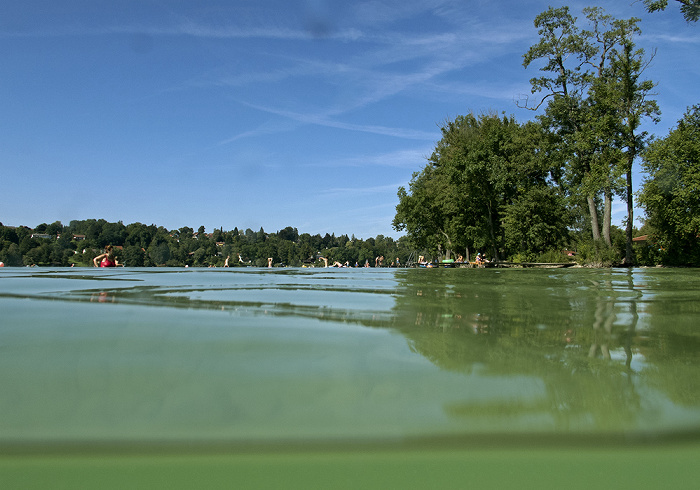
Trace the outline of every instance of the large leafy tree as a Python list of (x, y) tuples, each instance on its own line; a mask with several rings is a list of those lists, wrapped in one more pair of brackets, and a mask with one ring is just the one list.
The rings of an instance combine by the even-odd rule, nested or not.
[(585, 197), (590, 215), (593, 238), (599, 241), (600, 235), (596, 197), (599, 187), (592, 182), (593, 150), (589, 143), (593, 138), (586, 138), (585, 124), (593, 120), (588, 113), (584, 97), (592, 76), (585, 66), (592, 58), (595, 51), (576, 24), (576, 20), (567, 7), (555, 8), (550, 7), (535, 18), (534, 23), (540, 37), (539, 41), (523, 55), (523, 64), (526, 68), (536, 61), (543, 63), (540, 69), (543, 74), (530, 80), (532, 93), (542, 95), (541, 99), (533, 103), (526, 99), (524, 106), (537, 111), (546, 101), (548, 103), (545, 114), (541, 119), (545, 127), (557, 135), (560, 148), (567, 157), (569, 189), (579, 189)]
[[(632, 140), (639, 123), (640, 111), (637, 105), (641, 88), (637, 81), (642, 70), (641, 65), (642, 49), (635, 53), (632, 61), (627, 51), (627, 65), (621, 62), (622, 57), (621, 53), (627, 48), (633, 49), (632, 37), (641, 32), (638, 26), (639, 18), (615, 19), (598, 7), (587, 7), (583, 10), (591, 29), (582, 32), (591, 44), (594, 55), (588, 62), (593, 72), (587, 100), (591, 108), (591, 120), (589, 136), (597, 143), (594, 155), (597, 162), (597, 181), (604, 193), (603, 236), (607, 245), (612, 245), (610, 236), (612, 197), (614, 192), (625, 196), (625, 188), (620, 178), (623, 173), (627, 172), (627, 165), (621, 165), (623, 148), (630, 142), (629, 131), (632, 125)], [(631, 186), (631, 163), (627, 176)], [(630, 228), (629, 248), (631, 252), (631, 226)], [(628, 221), (632, 224), (632, 215), (628, 214)], [(631, 200), (631, 187), (628, 194)], [(636, 149), (632, 159), (636, 158)], [(632, 212), (633, 206), (628, 211)]]
[(607, 106), (612, 123), (617, 125), (617, 140), (614, 145), (624, 153), (619, 162), (619, 169), (625, 174), (625, 185), (623, 195), (627, 205), (626, 244), (625, 263), (632, 265), (633, 259), (632, 239), (634, 210), (633, 187), (633, 164), (648, 142), (648, 133), (639, 129), (644, 118), (650, 118), (656, 122), (660, 112), (656, 101), (649, 98), (654, 85), (653, 81), (640, 79), (648, 63), (644, 58), (644, 50), (635, 48), (631, 39), (627, 39), (620, 48), (615, 50), (605, 83), (597, 85), (596, 94), (603, 106)]
[(503, 240), (500, 224), (501, 206), (510, 189), (508, 168), (515, 146), (513, 142), (514, 132), (520, 126), (511, 118), (500, 118), (494, 114), (477, 117), (473, 113), (448, 122), (442, 127), (443, 137), (430, 159), (430, 163), (447, 175), (450, 182), (456, 187), (459, 194), (464, 200), (457, 218), (464, 228), (465, 248), (471, 243), (477, 248), (487, 247), (495, 259), (499, 260), (503, 245)]
[[(631, 35), (639, 33), (638, 19), (617, 20), (604, 13), (601, 8), (594, 7), (583, 9), (588, 23), (588, 30), (582, 30), (577, 27), (577, 19), (570, 14), (567, 7), (550, 8), (534, 19), (541, 39), (525, 53), (523, 63), (526, 68), (535, 61), (544, 62), (540, 69), (545, 75), (531, 79), (532, 93), (544, 94), (536, 105), (526, 101), (525, 107), (537, 109), (547, 100), (546, 112), (540, 118), (545, 127), (556, 136), (559, 147), (565, 159), (563, 183), (573, 202), (585, 200), (590, 218), (593, 240), (601, 239), (598, 204), (601, 194), (604, 205), (602, 233), (604, 241), (611, 246), (611, 218), (612, 198), (615, 193), (624, 194), (625, 187), (621, 179), (626, 167), (619, 164), (625, 144), (621, 143), (620, 133), (627, 116), (620, 111), (621, 103), (611, 103), (611, 96), (622, 97), (621, 92), (613, 89), (622, 73), (621, 69), (613, 72), (610, 68), (619, 57), (623, 46), (630, 44)], [(637, 101), (639, 95), (635, 93), (629, 97)], [(628, 85), (636, 89), (642, 87), (633, 83)]]
[(653, 239), (657, 240), (663, 251), (664, 261), (671, 264), (681, 264), (700, 265), (700, 105), (695, 105), (687, 111), (676, 127), (664, 138), (651, 143), (643, 155), (643, 168), (648, 174), (640, 193), (639, 200), (647, 215), (648, 223), (655, 232)]
[[(558, 223), (564, 222), (563, 207), (551, 213), (551, 206), (532, 206), (533, 201), (547, 193), (551, 175), (547, 153), (538, 150), (542, 133), (539, 124), (531, 123), (521, 126), (512, 118), (489, 114), (478, 116), (470, 114), (445, 123), (442, 128), (443, 137), (438, 143), (425, 168), (415, 175), (408, 190), (399, 188), (399, 203), (394, 223), (396, 230), (405, 230), (417, 244), (426, 247), (442, 245), (464, 249), (487, 251), (498, 261), (512, 251), (537, 252), (555, 243), (556, 239), (549, 242), (538, 234), (552, 232), (546, 226), (522, 227), (514, 224), (524, 222), (543, 224), (555, 216)], [(561, 237), (566, 228), (558, 225), (554, 237)], [(507, 216), (510, 225), (507, 235), (504, 225)], [(551, 203), (558, 206), (562, 201), (555, 199)]]

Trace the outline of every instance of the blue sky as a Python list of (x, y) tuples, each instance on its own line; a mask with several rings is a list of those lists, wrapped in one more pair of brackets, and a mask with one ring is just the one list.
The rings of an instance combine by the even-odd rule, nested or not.
[[(440, 135), (439, 124), (467, 112), (504, 111), (524, 122), (535, 114), (517, 107), (514, 100), (530, 91), (528, 80), (538, 72), (522, 68), (522, 55), (538, 38), (532, 19), (549, 6), (548, 2), (517, 0), (278, 1), (70, 0), (3, 2), (0, 11), (0, 221), (6, 225), (28, 225), (92, 218), (162, 225), (169, 229), (184, 227), (264, 229), (270, 233), (291, 225), (307, 233), (401, 236), (390, 227), (397, 201), (396, 193), (425, 163)], [(641, 3), (630, 0), (566, 2), (577, 16), (585, 5), (600, 5), (617, 18), (640, 17), (643, 34), (637, 45), (658, 51), (646, 77), (658, 82), (657, 99), (662, 111), (662, 122), (646, 129), (663, 137), (690, 105), (700, 103), (700, 24), (687, 25), (674, 4), (664, 13), (646, 14)], [(617, 202), (613, 219), (624, 219), (624, 206)]]

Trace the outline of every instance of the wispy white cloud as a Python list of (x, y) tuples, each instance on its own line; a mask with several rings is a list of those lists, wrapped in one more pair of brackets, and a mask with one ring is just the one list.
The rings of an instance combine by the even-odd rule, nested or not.
[[(456, 47), (446, 49), (446, 42), (432, 40), (416, 41), (422, 45), (432, 44), (425, 54), (421, 54), (404, 47), (390, 53), (382, 48), (377, 51), (368, 53), (360, 58), (344, 60), (339, 62), (316, 59), (288, 59), (289, 65), (275, 68), (265, 72), (249, 72), (220, 77), (211, 83), (221, 86), (240, 87), (257, 83), (275, 84), (287, 80), (296, 79), (323, 80), (327, 86), (337, 86), (338, 90), (334, 92), (336, 100), (317, 99), (312, 102), (324, 101), (325, 107), (303, 111), (243, 102), (247, 105), (263, 111), (292, 119), (303, 123), (405, 138), (434, 140), (436, 133), (375, 125), (360, 125), (339, 121), (338, 117), (380, 102), (396, 95), (410, 91), (429, 90), (452, 94), (480, 92), (481, 96), (491, 94), (495, 98), (503, 98), (503, 93), (496, 94), (495, 86), (472, 86), (441, 80), (445, 75), (462, 70), (477, 58), (466, 49), (460, 56), (447, 57), (442, 53), (446, 50), (459, 51)], [(416, 57), (425, 57), (425, 63), (412, 63), (409, 69), (390, 66)], [(517, 91), (507, 93), (507, 98), (511, 98)], [(295, 101), (287, 101), (285, 105), (289, 106)], [(436, 51), (441, 53), (439, 57), (433, 56)], [(453, 36), (448, 36), (452, 43)]]
[(427, 140), (434, 141), (437, 133), (407, 128), (400, 128), (375, 125), (367, 125), (347, 123), (325, 120), (318, 120), (313, 123), (329, 127), (354, 131), (364, 132), (393, 137), (418, 140)]
[[(156, 36), (187, 36), (212, 39), (254, 39), (277, 40), (315, 40), (316, 36), (307, 30), (291, 27), (272, 27), (268, 26), (254, 27), (241, 27), (236, 25), (222, 26), (215, 26), (193, 22), (167, 27), (150, 27), (142, 28), (138, 26), (120, 26), (109, 28), (112, 33), (118, 32), (127, 33), (144, 33)], [(337, 31), (329, 35), (330, 39), (342, 41), (357, 41), (366, 35), (358, 29), (346, 29), (341, 31)]]
[[(428, 85), (425, 87), (438, 93), (449, 94), (453, 96), (475, 97), (480, 98), (491, 99), (495, 101), (511, 101), (519, 99), (523, 95), (530, 95), (530, 85), (528, 81), (528, 73), (524, 73), (521, 82), (512, 82), (514, 80), (490, 82), (486, 80), (478, 80), (474, 81), (464, 80), (455, 80), (436, 82)], [(515, 106), (513, 103), (513, 110)]]
[(252, 138), (280, 133), (295, 130), (299, 125), (298, 121), (288, 120), (281, 121), (278, 120), (274, 121), (268, 121), (252, 129), (241, 132), (218, 142), (215, 146), (221, 146), (233, 143), (240, 140), (248, 138)]
[(331, 119), (329, 115), (321, 113), (300, 113), (243, 102), (241, 103), (255, 109), (283, 117), (303, 123), (346, 130), (364, 132), (399, 138), (434, 141), (436, 133), (427, 131), (404, 128), (389, 127), (377, 125), (367, 125), (348, 123)]
[[(248, 86), (260, 83), (272, 84), (294, 79), (316, 79), (341, 88), (343, 98), (333, 102), (337, 107), (326, 109), (327, 114), (337, 115), (373, 104), (411, 89), (418, 89), (451, 73), (456, 73), (508, 49), (533, 33), (524, 33), (522, 29), (515, 29), (503, 22), (477, 22), (473, 20), (465, 25), (447, 25), (448, 30), (444, 32), (424, 32), (410, 33), (397, 30), (383, 30), (377, 34), (352, 26), (334, 33), (326, 41), (351, 40), (362, 45), (361, 53), (350, 49), (346, 57), (330, 60), (314, 55), (305, 58), (275, 53), (259, 53), (271, 62), (268, 69), (261, 71), (250, 70), (240, 71), (203, 82), (223, 86)], [(178, 28), (178, 32), (204, 37), (268, 37), (272, 39), (313, 39), (303, 29), (265, 28), (212, 27), (200, 24), (189, 23)], [(426, 7), (420, 1), (404, 7), (400, 1), (388, 8), (394, 18), (418, 15), (422, 12), (446, 8), (451, 2), (437, 1)], [(361, 10), (382, 9), (371, 1), (357, 8)], [(440, 84), (434, 82), (432, 89), (440, 88)], [(349, 86), (353, 87), (351, 94), (347, 92)], [(355, 14), (355, 21), (363, 17)]]
[(427, 157), (432, 151), (433, 146), (427, 146), (420, 149), (401, 149), (397, 151), (355, 156), (346, 158), (326, 159), (321, 162), (308, 163), (307, 166), (314, 167), (329, 167), (333, 168), (352, 167), (389, 167), (414, 169), (425, 163)]
[[(218, 25), (186, 19), (182, 19), (178, 22), (168, 24), (164, 23), (159, 24), (155, 23), (148, 24), (142, 23), (104, 23), (100, 25), (83, 25), (79, 24), (31, 27), (13, 30), (0, 30), (0, 37), (12, 38), (47, 37), (64, 37), (97, 36), (119, 34), (131, 35), (135, 34), (159, 37), (176, 37), (180, 36), (209, 39), (237, 39), (288, 40), (317, 40), (317, 35), (302, 27), (283, 25), (242, 26), (233, 23)], [(329, 33), (328, 39), (345, 42), (357, 41), (367, 36), (365, 32), (355, 28), (349, 28)]]
[(684, 35), (658, 34), (644, 34), (642, 37), (643, 40), (652, 43), (659, 43), (682, 44), (689, 45), (700, 44), (700, 35)]
[[(451, 1), (439, 0), (402, 2), (363, 2), (344, 7), (348, 15), (341, 19), (337, 14), (310, 2), (302, 15), (321, 16), (336, 14), (327, 23), (334, 26), (323, 36), (325, 42), (362, 43), (361, 55), (355, 49), (339, 61), (310, 56), (306, 59), (286, 55), (287, 63), (271, 62), (265, 70), (240, 69), (227, 73), (210, 74), (186, 84), (190, 86), (251, 87), (261, 84), (273, 85), (290, 80), (315, 79), (330, 86), (337, 86), (336, 98), (325, 101), (326, 106), (306, 114), (292, 108), (293, 103), (279, 109), (257, 108), (303, 123), (412, 139), (434, 139), (434, 133), (375, 125), (353, 124), (337, 120), (341, 115), (367, 107), (408, 91), (429, 90), (450, 94), (471, 94), (469, 87), (442, 80), (450, 74), (457, 73), (516, 42), (524, 36), (522, 29), (513, 29), (504, 22), (484, 22), (477, 19), (455, 18), (455, 12), (465, 12), (464, 8)], [(277, 13), (270, 16), (258, 16), (247, 22), (238, 20), (229, 13), (221, 19), (168, 16), (158, 24), (137, 23), (110, 25), (99, 27), (69, 27), (43, 32), (43, 35), (143, 34), (156, 37), (186, 36), (204, 39), (254, 39), (288, 41), (317, 41), (318, 36), (297, 15), (287, 19)], [(402, 19), (416, 18), (418, 16), (428, 16), (448, 21), (445, 31), (406, 32), (399, 29), (376, 29), (377, 25), (392, 26)], [(269, 134), (277, 130), (266, 126), (231, 137), (225, 142), (260, 134)], [(260, 54), (270, 60), (275, 56), (284, 61), (284, 57), (271, 52)], [(494, 93), (493, 87), (486, 87), (490, 93)]]

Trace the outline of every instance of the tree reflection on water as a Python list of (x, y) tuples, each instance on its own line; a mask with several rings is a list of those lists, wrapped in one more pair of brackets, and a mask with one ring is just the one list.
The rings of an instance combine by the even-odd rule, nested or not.
[(698, 282), (691, 276), (679, 286), (678, 276), (671, 283), (663, 273), (648, 274), (643, 271), (459, 270), (409, 270), (397, 275), (402, 288), (396, 304), (397, 328), (407, 337), (411, 349), (445, 370), (496, 377), (536, 377), (544, 382), (546, 394), (533, 396), (502, 393), (471, 398), (444, 407), (451, 416), (471, 418), (523, 417), (546, 414), (553, 420), (555, 430), (655, 431), (668, 424), (654, 413), (668, 398), (675, 404), (694, 409), (700, 406), (699, 360), (700, 338), (693, 327), (700, 317), (696, 301), (689, 305), (689, 298), (697, 298)]

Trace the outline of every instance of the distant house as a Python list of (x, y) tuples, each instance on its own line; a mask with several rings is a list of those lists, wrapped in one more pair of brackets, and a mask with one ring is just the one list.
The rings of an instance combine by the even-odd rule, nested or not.
[(42, 233), (35, 233), (31, 235), (31, 238), (38, 238), (49, 239), (53, 238), (51, 235)]
[(644, 235), (642, 236), (636, 237), (632, 239), (633, 242), (642, 243), (648, 241), (648, 235)]
[(87, 239), (85, 235), (78, 235), (74, 234), (73, 236), (73, 240), (79, 241)]

